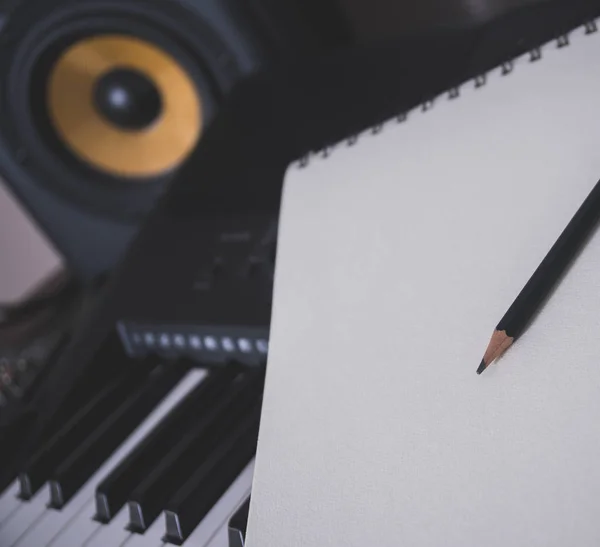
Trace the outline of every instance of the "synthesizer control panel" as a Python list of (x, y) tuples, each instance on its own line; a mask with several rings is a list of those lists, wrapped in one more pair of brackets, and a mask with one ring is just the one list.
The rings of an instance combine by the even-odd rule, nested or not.
[[(116, 324), (116, 331), (126, 354), (134, 359), (154, 356), (175, 360), (181, 358), (189, 359), (205, 367), (233, 362), (252, 367), (264, 365), (268, 354), (270, 317), (277, 241), (277, 222), (272, 212), (250, 218), (197, 220), (165, 218), (160, 224), (161, 230), (168, 238), (150, 237), (146, 245), (143, 240), (137, 247), (145, 260), (135, 261), (126, 274), (141, 281), (119, 284), (128, 288), (121, 300), (121, 315)], [(162, 256), (161, 263), (154, 265), (153, 276), (143, 276), (149, 265), (147, 256)], [(189, 252), (194, 247), (198, 252)]]

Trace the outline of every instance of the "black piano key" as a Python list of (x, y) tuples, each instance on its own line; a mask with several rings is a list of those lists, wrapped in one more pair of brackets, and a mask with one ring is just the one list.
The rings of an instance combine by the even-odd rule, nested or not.
[(214, 447), (222, 436), (235, 425), (261, 395), (264, 378), (262, 374), (250, 374), (236, 381), (233, 387), (227, 391), (210, 412), (200, 417), (197, 422), (160, 462), (149, 475), (133, 492), (128, 503), (130, 518), (128, 529), (135, 533), (144, 533), (164, 508), (171, 497), (183, 484)]
[(244, 547), (245, 543), (247, 525), (249, 514), (250, 500), (250, 496), (240, 507), (232, 517), (229, 522), (228, 527), (229, 547)]
[(87, 481), (158, 404), (175, 386), (187, 371), (182, 367), (172, 364), (168, 364), (154, 370), (145, 382), (130, 396), (115, 408), (78, 448), (61, 463), (53, 474), (50, 483), (50, 508), (61, 509)]
[(251, 411), (231, 432), (227, 433), (223, 439), (165, 507), (166, 533), (164, 541), (180, 546), (199, 524), (255, 455), (259, 426), (261, 405), (259, 400)]
[(190, 422), (205, 414), (217, 401), (239, 373), (232, 368), (228, 368), (214, 372), (180, 402), (160, 423), (98, 486), (96, 492), (96, 520), (105, 524), (109, 522), (124, 505), (133, 491), (190, 427)]
[(121, 376), (112, 381), (75, 414), (27, 461), (19, 475), (20, 497), (25, 500), (31, 499), (48, 480), (58, 464), (68, 456), (102, 420), (115, 404), (133, 390), (136, 382), (146, 374), (141, 365), (135, 365)]

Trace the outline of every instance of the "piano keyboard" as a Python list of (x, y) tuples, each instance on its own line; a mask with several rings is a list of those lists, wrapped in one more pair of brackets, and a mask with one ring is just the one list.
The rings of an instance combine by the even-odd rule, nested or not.
[(0, 495), (0, 546), (5, 547), (162, 547), (169, 545), (208, 547), (229, 547), (228, 522), (250, 495), (262, 389), (263, 375), (225, 369), (213, 372), (159, 367), (139, 386), (118, 389), (121, 400), (112, 400), (112, 409), (106, 410), (106, 397), (99, 396), (78, 418), (90, 428), (83, 434), (77, 423), (67, 424), (24, 464), (19, 478)]

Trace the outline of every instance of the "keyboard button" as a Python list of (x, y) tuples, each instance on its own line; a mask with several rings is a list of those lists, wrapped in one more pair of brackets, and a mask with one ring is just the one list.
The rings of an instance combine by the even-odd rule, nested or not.
[(226, 434), (207, 458), (189, 478), (168, 504), (165, 511), (166, 519), (166, 540), (180, 546), (204, 518), (255, 454), (259, 427), (261, 404), (260, 399), (254, 406), (247, 417)]
[(20, 501), (20, 506), (18, 511), (5, 521), (0, 529), (0, 544), (3, 547), (13, 547), (23, 537), (30, 531), (35, 529), (41, 525), (45, 519), (51, 516), (51, 512), (46, 506), (48, 494), (45, 488), (39, 490), (37, 494), (29, 501)]
[(19, 483), (15, 480), (0, 496), (0, 529), (4, 520), (21, 505), (19, 499), (17, 498), (19, 490)]
[(171, 497), (188, 479), (198, 466), (207, 456), (223, 434), (231, 429), (261, 393), (264, 379), (262, 375), (252, 374), (239, 378), (230, 389), (221, 398), (211, 411), (199, 419), (180, 441), (156, 467), (152, 472), (134, 491), (128, 504), (130, 512), (130, 530), (141, 534), (153, 523)]
[(51, 507), (58, 509), (62, 508), (88, 479), (96, 472), (101, 465), (173, 388), (181, 379), (186, 371), (179, 367), (168, 364), (165, 368), (160, 367), (151, 373), (145, 384), (132, 394), (111, 413), (106, 418), (88, 437), (80, 446), (61, 463), (53, 474), (50, 484), (51, 497), (50, 502)]
[[(98, 547), (119, 546), (132, 534), (125, 529), (128, 521), (128, 513), (126, 508), (122, 508), (113, 519), (109, 525), (103, 524), (96, 521), (91, 518), (88, 519), (86, 528), (82, 528), (82, 537), (86, 538), (85, 547)], [(66, 541), (70, 536), (64, 538)]]
[(248, 517), (249, 515), (250, 498), (248, 498), (234, 515), (229, 522), (229, 547), (244, 547)]
[(190, 422), (195, 420), (206, 412), (209, 407), (221, 396), (226, 387), (230, 385), (236, 374), (232, 369), (228, 369), (214, 373), (184, 399), (178, 406), (147, 438), (143, 440), (129, 456), (98, 486), (96, 494), (96, 519), (107, 524), (111, 519), (125, 504), (135, 487), (139, 485), (155, 466), (168, 452), (190, 426)]
[(212, 540), (206, 547), (229, 547), (228, 535), (228, 531), (226, 527), (224, 527), (218, 531), (218, 532)]
[(222, 497), (209, 512), (199, 525), (184, 544), (184, 546), (212, 546), (212, 542), (223, 536), (227, 537), (228, 522), (239, 507), (249, 496), (252, 483), (254, 468), (254, 462), (251, 462), (242, 472), (238, 478), (234, 481)]
[[(164, 542), (161, 540), (164, 533), (164, 518), (157, 518), (146, 532), (142, 535), (135, 533), (131, 533), (132, 537), (122, 547), (150, 547), (148, 546), (164, 547)], [(191, 545), (189, 547), (205, 547), (201, 544), (197, 546)], [(96, 547), (103, 547), (99, 545)]]

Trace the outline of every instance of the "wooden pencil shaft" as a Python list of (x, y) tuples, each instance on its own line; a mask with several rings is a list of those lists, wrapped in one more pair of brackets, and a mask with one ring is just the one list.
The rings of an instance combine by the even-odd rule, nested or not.
[(498, 325), (497, 330), (506, 332), (509, 336), (516, 338), (521, 334), (544, 301), (588, 239), (600, 219), (600, 181), (598, 181), (588, 196), (517, 297)]

